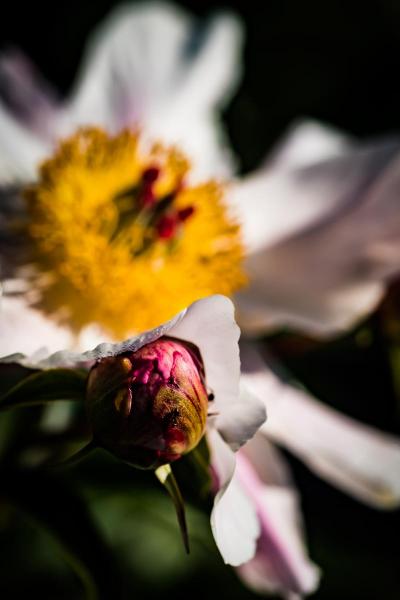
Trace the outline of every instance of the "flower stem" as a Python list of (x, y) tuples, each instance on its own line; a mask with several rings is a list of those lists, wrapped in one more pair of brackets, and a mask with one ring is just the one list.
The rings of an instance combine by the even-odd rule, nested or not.
[(177, 482), (173, 474), (170, 464), (166, 464), (156, 469), (155, 474), (158, 479), (168, 492), (174, 504), (175, 509), (181, 533), (184, 546), (187, 554), (191, 553), (190, 552), (188, 530), (186, 521), (184, 501)]

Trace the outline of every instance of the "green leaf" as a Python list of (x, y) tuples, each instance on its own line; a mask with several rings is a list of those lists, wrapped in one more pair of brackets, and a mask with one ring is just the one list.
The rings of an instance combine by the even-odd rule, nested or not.
[(87, 598), (91, 600), (105, 600), (121, 598), (121, 577), (115, 566), (112, 553), (99, 533), (85, 504), (79, 496), (57, 478), (47, 472), (31, 471), (17, 471), (5, 470), (0, 473), (2, 484), (2, 498), (27, 514), (56, 541), (64, 557), (84, 584)]
[(85, 395), (87, 372), (80, 369), (63, 369), (51, 369), (27, 374), (23, 378), (0, 397), (0, 410), (16, 407), (28, 406), (62, 400), (83, 400)]
[(36, 370), (24, 367), (16, 363), (0, 363), (0, 398), (12, 389), (16, 385), (24, 379), (36, 372)]
[[(135, 486), (133, 491), (131, 485), (120, 487), (105, 487), (101, 484), (87, 487), (85, 492), (94, 514), (106, 538), (113, 547), (118, 563), (135, 583), (135, 589), (141, 589), (145, 591), (137, 594), (138, 598), (147, 597), (146, 592), (151, 589), (151, 598), (161, 598), (174, 587), (181, 591), (187, 584), (191, 575), (221, 566), (221, 560), (212, 537), (208, 512), (204, 512), (195, 508), (190, 504), (186, 503), (186, 515), (190, 532), (190, 557), (184, 554), (180, 537), (177, 533), (175, 512), (172, 510), (170, 498), (154, 485), (150, 479), (146, 487)], [(188, 592), (181, 597), (195, 595)]]

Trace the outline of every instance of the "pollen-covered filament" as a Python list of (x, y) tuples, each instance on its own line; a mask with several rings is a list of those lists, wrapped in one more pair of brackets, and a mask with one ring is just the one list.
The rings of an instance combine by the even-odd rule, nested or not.
[(243, 252), (238, 225), (228, 216), (222, 200), (223, 187), (214, 180), (191, 188), (185, 181), (189, 168), (188, 161), (176, 150), (156, 145), (148, 152), (141, 151), (138, 135), (125, 131), (112, 138), (99, 129), (83, 129), (62, 143), (53, 157), (42, 165), (38, 182), (25, 191), (30, 217), (29, 234), (34, 243), (37, 287), (40, 291), (40, 308), (53, 315), (63, 316), (78, 329), (95, 321), (116, 337), (153, 327), (197, 299), (215, 293), (230, 294), (246, 282), (241, 267)]

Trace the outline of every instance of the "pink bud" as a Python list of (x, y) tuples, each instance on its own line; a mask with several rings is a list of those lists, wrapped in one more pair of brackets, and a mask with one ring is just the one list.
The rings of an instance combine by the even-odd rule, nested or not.
[(204, 433), (208, 403), (203, 364), (199, 350), (193, 344), (172, 338), (163, 337), (144, 346), (135, 352), (102, 359), (93, 367), (89, 375), (86, 400), (89, 419), (92, 425), (95, 442), (124, 460), (140, 468), (156, 468), (161, 465), (176, 460), (196, 446)]

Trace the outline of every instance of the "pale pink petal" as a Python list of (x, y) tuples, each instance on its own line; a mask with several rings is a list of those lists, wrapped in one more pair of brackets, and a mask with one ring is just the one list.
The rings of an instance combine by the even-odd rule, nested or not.
[(313, 471), (344, 491), (358, 499), (377, 508), (388, 509), (400, 506), (400, 440), (394, 436), (381, 432), (341, 414), (317, 401), (305, 392), (281, 381), (265, 363), (253, 346), (247, 344), (241, 348), (244, 372), (242, 376), (247, 386), (259, 399), (264, 401), (268, 408), (268, 421), (261, 428), (262, 432), (300, 457)]
[(262, 436), (258, 434), (238, 454), (235, 478), (254, 504), (261, 526), (261, 534), (257, 544), (257, 550), (253, 559), (239, 568), (238, 573), (248, 586), (258, 592), (277, 593), (286, 598), (292, 598), (314, 592), (319, 582), (319, 571), (306, 555), (301, 515), (298, 497), (292, 485), (287, 465), (276, 449)]
[(140, 127), (145, 134), (167, 142), (180, 144), (193, 160), (199, 172), (225, 173), (229, 165), (228, 149), (221, 138), (215, 111), (226, 101), (239, 76), (238, 55), (241, 43), (240, 25), (232, 16), (222, 14), (214, 19), (207, 28), (202, 27), (184, 11), (173, 5), (155, 2), (121, 7), (113, 12), (110, 17), (96, 32), (89, 44), (82, 71), (60, 126), (60, 132), (67, 132), (79, 125), (97, 124), (114, 132), (123, 126)]
[(284, 325), (321, 336), (343, 332), (375, 308), (382, 296), (388, 281), (399, 273), (400, 257), (400, 215), (397, 202), (400, 183), (399, 141), (386, 140), (374, 144), (344, 148), (341, 156), (291, 169), (271, 168), (253, 176), (233, 190), (233, 203), (242, 218), (249, 255), (245, 265), (251, 284), (236, 296), (240, 326), (248, 333), (257, 333)]
[(211, 526), (216, 544), (225, 562), (232, 565), (236, 566), (251, 559), (254, 555), (256, 547), (256, 541), (260, 531), (257, 516), (253, 505), (234, 477), (235, 465), (235, 455), (216, 430), (212, 429), (208, 432), (207, 437), (211, 454), (211, 463), (218, 481), (219, 490), (216, 495), (211, 516)]

